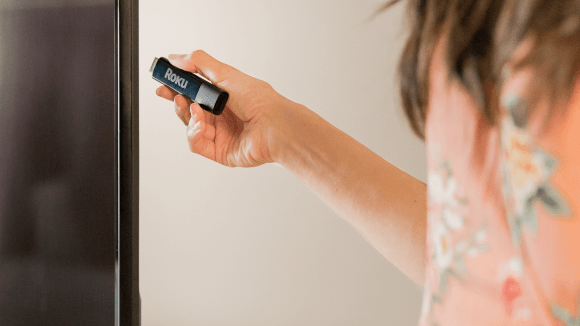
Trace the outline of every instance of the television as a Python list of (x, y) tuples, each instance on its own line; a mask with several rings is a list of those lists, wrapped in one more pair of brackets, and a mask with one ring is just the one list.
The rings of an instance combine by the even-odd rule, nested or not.
[(0, 326), (28, 325), (140, 325), (138, 260), (138, 0), (3, 0), (0, 4)]

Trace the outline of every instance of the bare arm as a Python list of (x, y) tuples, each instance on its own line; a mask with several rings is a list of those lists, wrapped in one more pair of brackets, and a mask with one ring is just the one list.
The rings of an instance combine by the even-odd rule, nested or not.
[(425, 265), (424, 255), (426, 236), (426, 185), (397, 168), (307, 108), (280, 95), (268, 84), (245, 74), (228, 65), (221, 63), (202, 51), (196, 51), (188, 55), (170, 56), (170, 60), (179, 67), (202, 75), (231, 95), (223, 115), (215, 116), (202, 110), (197, 103), (192, 104), (166, 87), (158, 88), (158, 95), (175, 102), (176, 113), (187, 126), (188, 143), (191, 151), (227, 166), (254, 166), (271, 162), (278, 162), (297, 177), (353, 227), (385, 257), (417, 283), (423, 284)]
[(291, 109), (283, 110), (282, 116), (276, 120), (285, 121), (277, 128), (280, 132), (273, 155), (275, 160), (296, 176), (330, 207), (349, 223), (379, 252), (418, 284), (423, 284), (425, 265), (424, 255), (426, 239), (426, 185), (388, 162), (305, 107), (292, 102)]

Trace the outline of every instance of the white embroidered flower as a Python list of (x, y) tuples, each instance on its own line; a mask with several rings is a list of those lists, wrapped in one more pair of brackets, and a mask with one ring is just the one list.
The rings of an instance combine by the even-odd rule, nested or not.
[(450, 266), (453, 261), (453, 253), (454, 255), (453, 247), (451, 241), (451, 237), (449, 232), (442, 223), (438, 223), (435, 227), (433, 231), (433, 236), (435, 255), (435, 261), (440, 270), (443, 270)]
[(475, 236), (475, 242), (479, 244), (481, 244), (486, 240), (487, 232), (487, 228), (485, 227), (483, 227), (479, 230), (478, 230)]
[(428, 173), (428, 193), (431, 198), (435, 203), (440, 204), (444, 201), (444, 190), (443, 179), (441, 175), (436, 173)]
[(444, 185), (444, 180), (442, 175), (437, 173), (429, 173), (428, 178), (428, 193), (433, 201), (437, 204), (446, 204), (452, 207), (458, 206), (457, 200), (455, 199), (456, 183), (455, 179), (452, 177), (448, 177)]
[(464, 224), (463, 218), (458, 214), (446, 208), (443, 212), (443, 219), (448, 227), (452, 230), (459, 230), (463, 228)]
[(507, 270), (514, 276), (515, 276), (519, 278), (522, 276), (523, 272), (523, 263), (520, 257), (515, 257), (510, 259), (507, 263)]
[(500, 282), (502, 282), (509, 277), (512, 277), (516, 279), (520, 279), (523, 275), (523, 263), (520, 257), (514, 256), (508, 260), (503, 264), (499, 266), (498, 271), (498, 278)]
[(528, 307), (524, 307), (514, 311), (513, 315), (513, 319), (518, 320), (518, 319), (525, 320), (530, 320), (532, 316), (532, 312), (530, 308)]

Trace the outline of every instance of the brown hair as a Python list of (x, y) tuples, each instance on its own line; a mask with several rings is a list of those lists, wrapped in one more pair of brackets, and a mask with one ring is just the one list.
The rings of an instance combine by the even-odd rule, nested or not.
[[(456, 78), (475, 101), (484, 116), (491, 125), (495, 124), (498, 116), (496, 101), (501, 84), (502, 69), (510, 59), (515, 49), (526, 38), (531, 36), (533, 40), (532, 50), (515, 65), (513, 69), (519, 69), (530, 64), (537, 67), (543, 78), (550, 83), (549, 94), (552, 101), (568, 97), (575, 79), (575, 74), (580, 66), (580, 0), (407, 0), (407, 17), (411, 25), (410, 36), (406, 43), (399, 63), (400, 93), (405, 113), (415, 134), (423, 140), (429, 91), (428, 87), (429, 67), (435, 44), (442, 34), (448, 35), (445, 55), (450, 80)], [(391, 0), (383, 5), (375, 12), (376, 16), (402, 0)], [(526, 121), (532, 109), (531, 104), (523, 116)], [(549, 114), (556, 110), (556, 105)]]

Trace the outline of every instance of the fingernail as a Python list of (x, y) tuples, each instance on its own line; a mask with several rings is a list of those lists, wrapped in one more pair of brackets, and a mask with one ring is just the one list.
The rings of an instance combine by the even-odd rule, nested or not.
[(176, 59), (180, 57), (182, 55), (176, 54), (169, 54), (168, 57), (168, 59)]
[(156, 95), (160, 95), (161, 93), (160, 89), (158, 89), (160, 88), (156, 89)]

